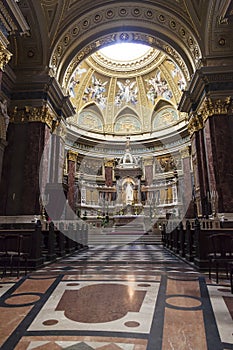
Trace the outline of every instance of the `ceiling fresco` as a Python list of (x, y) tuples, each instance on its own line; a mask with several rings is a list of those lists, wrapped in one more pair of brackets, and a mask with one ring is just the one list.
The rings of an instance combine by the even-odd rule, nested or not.
[[(76, 109), (76, 114), (69, 121), (81, 128), (105, 133), (122, 134), (138, 134), (158, 130), (179, 123), (185, 116), (177, 111), (177, 106), (187, 83), (185, 76), (181, 68), (168, 55), (148, 46), (142, 55), (140, 49), (138, 55), (128, 60), (123, 61), (124, 53), (109, 57), (100, 50), (81, 62), (74, 71), (68, 85), (71, 100)], [(130, 50), (131, 47), (126, 46), (122, 50)]]

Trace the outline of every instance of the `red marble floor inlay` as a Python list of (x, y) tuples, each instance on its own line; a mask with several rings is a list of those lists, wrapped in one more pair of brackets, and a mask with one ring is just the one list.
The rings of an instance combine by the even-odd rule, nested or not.
[(64, 311), (66, 317), (76, 322), (89, 323), (100, 323), (113, 321), (123, 317), (129, 312), (139, 312), (146, 293), (145, 291), (136, 291), (131, 289), (130, 287), (123, 284), (116, 284), (111, 283), (107, 284), (97, 284), (84, 287), (78, 290), (66, 290), (63, 295), (55, 311)]
[(50, 326), (54, 325), (58, 323), (58, 320), (50, 319), (51, 320), (47, 320), (43, 322), (43, 325)]
[(128, 327), (136, 327), (140, 326), (140, 323), (135, 321), (127, 321), (129, 322), (125, 322), (124, 325)]
[(229, 297), (223, 296), (223, 298), (227, 307), (232, 318), (233, 320), (233, 296), (231, 297)]

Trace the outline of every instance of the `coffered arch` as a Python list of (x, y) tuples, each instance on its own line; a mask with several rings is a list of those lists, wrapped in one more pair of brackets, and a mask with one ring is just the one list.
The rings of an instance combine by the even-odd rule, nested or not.
[(202, 56), (199, 43), (196, 35), (187, 20), (170, 9), (165, 9), (158, 5), (150, 4), (145, 6), (143, 2), (138, 3), (124, 2), (121, 7), (119, 2), (110, 7), (106, 4), (97, 9), (89, 11), (88, 17), (84, 15), (73, 21), (57, 39), (56, 44), (54, 45), (50, 61), (50, 66), (61, 85), (66, 85), (72, 72), (81, 61), (102, 47), (108, 45), (118, 42), (140, 42), (154, 47), (165, 52), (175, 60), (184, 62), (190, 76), (198, 65)]

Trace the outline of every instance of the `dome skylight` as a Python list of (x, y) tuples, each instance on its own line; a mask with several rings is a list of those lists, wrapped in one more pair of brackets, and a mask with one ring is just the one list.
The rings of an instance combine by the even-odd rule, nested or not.
[(141, 44), (129, 43), (120, 43), (122, 44), (117, 44), (108, 46), (101, 49), (100, 53), (107, 58), (114, 61), (119, 61), (123, 62), (128, 61), (132, 61), (136, 60), (145, 55), (151, 50), (151, 47), (146, 45)]

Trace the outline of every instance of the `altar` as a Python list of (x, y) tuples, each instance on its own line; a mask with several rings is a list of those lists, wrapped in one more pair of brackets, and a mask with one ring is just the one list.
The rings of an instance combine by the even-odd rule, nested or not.
[(133, 222), (138, 225), (139, 224), (143, 224), (144, 226), (144, 215), (116, 215), (114, 216), (113, 217), (113, 221), (115, 226), (123, 226), (129, 224), (131, 224)]

